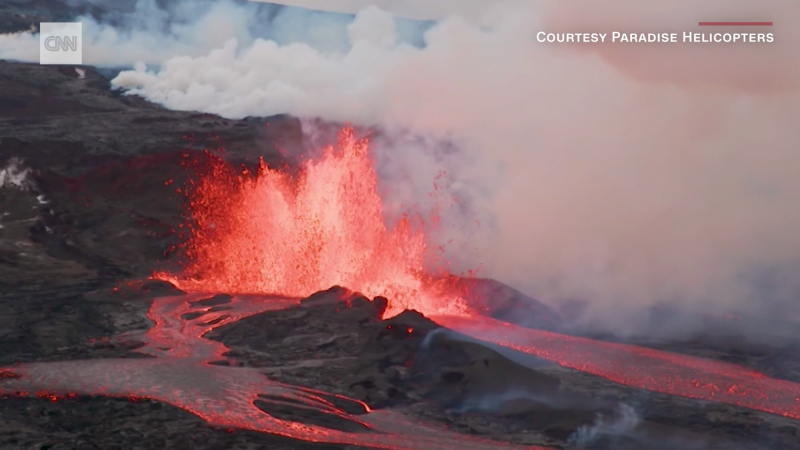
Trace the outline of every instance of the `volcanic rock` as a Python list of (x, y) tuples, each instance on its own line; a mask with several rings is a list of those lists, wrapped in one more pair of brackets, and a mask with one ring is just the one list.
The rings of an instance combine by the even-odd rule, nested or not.
[(487, 315), (500, 320), (506, 321), (527, 327), (551, 330), (557, 330), (562, 321), (557, 312), (545, 304), (520, 292), (512, 287), (491, 279), (465, 279), (460, 281), (463, 290), (469, 293), (472, 302), (477, 307), (486, 311)]

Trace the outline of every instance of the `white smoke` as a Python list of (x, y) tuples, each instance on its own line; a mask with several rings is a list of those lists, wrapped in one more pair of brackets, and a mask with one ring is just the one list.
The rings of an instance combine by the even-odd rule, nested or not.
[(33, 182), (30, 178), (30, 169), (24, 166), (22, 161), (13, 157), (12, 159), (8, 160), (5, 167), (0, 168), (0, 188), (11, 188), (25, 190), (31, 189), (33, 186)]
[(626, 404), (620, 404), (615, 416), (610, 419), (606, 418), (601, 415), (597, 416), (595, 422), (590, 426), (581, 426), (569, 439), (571, 444), (579, 446), (585, 446), (603, 435), (619, 435), (627, 433), (633, 430), (638, 425), (641, 420), (633, 408)]
[[(166, 3), (155, 0), (138, 0), (130, 5), (108, 0), (79, 1), (69, 0), (75, 6), (84, 6), (91, 2), (105, 11), (100, 20), (85, 14), (71, 20), (83, 23), (83, 64), (107, 67), (131, 67), (137, 62), (155, 66), (177, 56), (201, 56), (224, 45), (229, 39), (235, 39), (243, 46), (250, 46), (256, 38), (268, 39), (284, 44), (298, 42), (313, 45), (315, 49), (326, 52), (346, 50), (348, 43), (344, 26), (353, 19), (350, 15), (325, 13), (304, 9), (283, 7), (279, 5), (229, 0), (188, 0)], [(0, 36), (0, 58), (28, 62), (39, 62), (39, 34), (34, 30)], [(405, 36), (413, 36), (416, 31), (409, 21), (399, 21)]]
[[(800, 130), (795, 123), (800, 116), (798, 30), (777, 21), (799, 15), (800, 3), (777, 1), (674, 1), (667, 7), (630, 0), (598, 3), (538, 2), (499, 2), (489, 11), (446, 17), (425, 32), (423, 47), (397, 37), (397, 22), (377, 8), (366, 8), (345, 26), (341, 16), (331, 16), (326, 33), (344, 40), (335, 46), (307, 37), (282, 40), (272, 22), (270, 36), (257, 37), (258, 30), (245, 6), (222, 2), (212, 14), (190, 17), (164, 32), (154, 25), (139, 25), (140, 33), (93, 33), (94, 63), (163, 62), (162, 66), (122, 72), (112, 84), (171, 108), (209, 112), (233, 118), (283, 113), (380, 127), (386, 131), (378, 143), (377, 156), (389, 205), (414, 204), (429, 194), (435, 176), (443, 171), (451, 182), (446, 186), (462, 203), (443, 218), (443, 241), (450, 241), (450, 260), (464, 268), (480, 263), (488, 275), (548, 301), (571, 298), (592, 300), (591, 318), (607, 324), (631, 327), (627, 312), (664, 302), (701, 311), (727, 312), (742, 309), (763, 312), (797, 307), (800, 296), (800, 152)], [(709, 32), (695, 25), (700, 20), (774, 20), (775, 27), (749, 30), (776, 33), (773, 44), (541, 44), (534, 39), (537, 31)], [(124, 44), (136, 41), (152, 46), (145, 55)], [(475, 3), (448, 2), (454, 12)], [(393, 4), (416, 8), (419, 2), (400, 1)], [(413, 141), (399, 131), (425, 137)], [(478, 230), (459, 228), (479, 221)], [(442, 17), (423, 10), (418, 17)], [(458, 151), (436, 143), (453, 142)]]
[(277, 0), (269, 3), (274, 3), (311, 9), (349, 14), (355, 14), (371, 6), (377, 7), (394, 15), (394, 16), (419, 20), (440, 20), (456, 13), (460, 16), (479, 24), (489, 24), (500, 12), (512, 7), (530, 4), (529, 0), (408, 0), (401, 1), (390, 0)]

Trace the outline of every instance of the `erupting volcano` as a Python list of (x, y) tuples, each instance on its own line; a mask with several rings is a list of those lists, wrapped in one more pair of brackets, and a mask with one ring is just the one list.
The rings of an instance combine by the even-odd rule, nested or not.
[(425, 235), (420, 227), (414, 227), (410, 218), (404, 217), (390, 230), (385, 224), (376, 173), (369, 155), (369, 143), (366, 138), (358, 139), (353, 127), (346, 127), (340, 132), (337, 144), (324, 149), (321, 157), (304, 162), (297, 177), (269, 167), (262, 160), (255, 175), (246, 170), (237, 171), (220, 159), (213, 160), (187, 190), (189, 201), (188, 239), (181, 245), (188, 259), (183, 276), (179, 280), (162, 273), (158, 277), (172, 280), (182, 288), (194, 291), (244, 293), (266, 293), (303, 297), (335, 285), (346, 286), (370, 297), (383, 296), (391, 301), (385, 315), (393, 316), (408, 308), (427, 314), (463, 314), (467, 309), (461, 297), (447, 287), (446, 272), (436, 276), (426, 275), (424, 266), (429, 254)]

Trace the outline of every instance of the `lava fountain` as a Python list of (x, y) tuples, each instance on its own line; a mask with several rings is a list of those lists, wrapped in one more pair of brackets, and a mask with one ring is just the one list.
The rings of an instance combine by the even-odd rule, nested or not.
[(324, 149), (321, 157), (304, 161), (296, 177), (269, 167), (261, 159), (257, 172), (237, 171), (220, 159), (214, 160), (188, 188), (189, 208), (186, 240), (180, 246), (188, 259), (182, 275), (177, 277), (162, 273), (156, 277), (170, 280), (183, 289), (193, 291), (243, 293), (265, 293), (303, 297), (338, 284), (358, 291), (369, 297), (385, 296), (390, 302), (385, 314), (388, 318), (410, 308), (425, 314), (461, 315), (468, 309), (457, 292), (448, 287), (447, 277), (427, 274), (424, 267), (429, 254), (425, 235), (421, 229), (412, 225), (412, 218), (404, 217), (390, 230), (385, 224), (374, 165), (369, 156), (369, 140), (357, 138), (353, 127), (346, 127), (339, 134), (337, 143)]

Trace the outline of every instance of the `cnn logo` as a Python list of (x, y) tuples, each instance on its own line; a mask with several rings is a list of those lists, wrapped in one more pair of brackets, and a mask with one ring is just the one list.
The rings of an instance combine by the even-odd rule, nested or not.
[(66, 22), (62, 23), (50, 22), (40, 23), (40, 64), (73, 65), (82, 65), (82, 24), (79, 22)]

